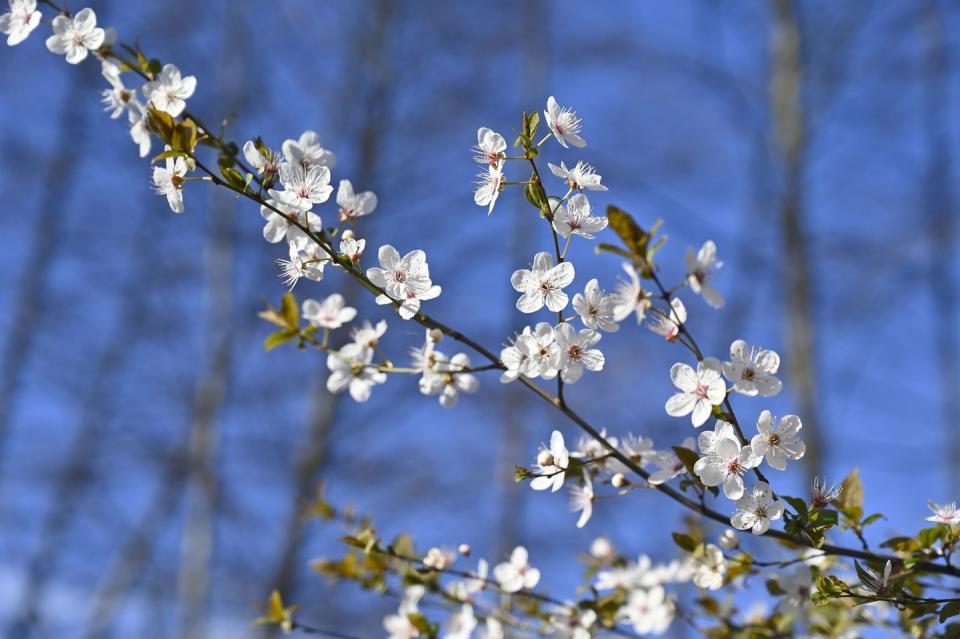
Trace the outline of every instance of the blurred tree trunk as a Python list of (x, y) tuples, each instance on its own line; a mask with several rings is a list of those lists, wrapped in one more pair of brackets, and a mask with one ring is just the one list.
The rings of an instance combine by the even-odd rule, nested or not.
[(785, 316), (787, 381), (794, 386), (799, 405), (799, 413), (803, 422), (806, 447), (805, 461), (809, 481), (817, 475), (822, 464), (823, 450), (819, 424), (816, 345), (814, 332), (813, 289), (813, 270), (810, 258), (805, 216), (805, 195), (803, 183), (808, 140), (803, 101), (803, 73), (801, 29), (794, 0), (772, 0), (771, 71), (770, 99), (777, 145), (782, 156), (783, 176), (780, 200), (780, 219), (782, 236), (784, 289), (786, 293)]
[(933, 347), (938, 367), (940, 409), (945, 445), (945, 465), (948, 475), (947, 494), (954, 494), (960, 489), (960, 401), (960, 313), (953, 273), (956, 263), (957, 236), (951, 180), (952, 159), (950, 145), (951, 135), (948, 105), (950, 73), (950, 59), (945, 30), (945, 17), (938, 0), (929, 0), (920, 18), (926, 43), (926, 53), (923, 98), (923, 123), (928, 154), (925, 182), (924, 206), (929, 236), (929, 267), (928, 278), (933, 310)]

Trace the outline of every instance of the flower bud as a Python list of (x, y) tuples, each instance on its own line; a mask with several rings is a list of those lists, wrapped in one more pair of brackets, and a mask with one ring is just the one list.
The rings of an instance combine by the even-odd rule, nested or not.
[(541, 450), (538, 454), (537, 459), (537, 463), (542, 467), (548, 467), (554, 465), (555, 460), (552, 454), (549, 450)]
[(355, 238), (355, 234), (353, 230), (351, 229), (347, 229), (343, 231), (341, 235), (341, 239), (346, 240), (353, 239)]
[(626, 478), (623, 473), (617, 472), (611, 479), (611, 483), (614, 487), (619, 489), (627, 486), (631, 483)]
[(469, 556), (471, 552), (471, 548), (468, 544), (464, 543), (459, 545), (458, 551), (461, 555), (465, 556)]
[(616, 553), (612, 544), (606, 537), (597, 537), (592, 543), (590, 547), (590, 553), (594, 558), (601, 559), (607, 559), (612, 557)]
[(429, 339), (434, 343), (439, 343), (443, 337), (443, 332), (436, 328), (429, 331)]
[(732, 530), (726, 529), (721, 535), (719, 539), (719, 545), (726, 549), (735, 549), (740, 545), (736, 534)]

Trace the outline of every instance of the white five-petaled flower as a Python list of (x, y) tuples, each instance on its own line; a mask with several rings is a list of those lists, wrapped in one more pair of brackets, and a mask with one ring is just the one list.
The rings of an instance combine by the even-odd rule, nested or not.
[(733, 425), (731, 423), (718, 419), (715, 424), (713, 431), (706, 430), (699, 433), (697, 440), (697, 444), (701, 453), (705, 455), (713, 451), (716, 446), (717, 442), (724, 438), (738, 439), (738, 437)]
[(420, 632), (411, 620), (410, 615), (418, 612), (418, 604), (427, 591), (424, 586), (418, 584), (407, 588), (401, 601), (397, 614), (387, 615), (382, 622), (386, 631), (387, 629), (389, 639), (415, 639), (420, 636)]
[(566, 206), (557, 205), (551, 200), (551, 208), (555, 210), (552, 225), (555, 231), (564, 238), (568, 238), (572, 235), (577, 235), (587, 239), (596, 239), (594, 234), (607, 227), (608, 221), (605, 216), (591, 216), (591, 206), (585, 194), (577, 193), (567, 201)]
[(737, 500), (743, 496), (745, 487), (742, 476), (747, 470), (757, 467), (761, 463), (762, 458), (754, 454), (750, 445), (742, 447), (738, 439), (730, 437), (721, 437), (715, 441), (712, 448), (700, 451), (706, 453), (694, 464), (694, 470), (705, 486), (718, 486), (722, 484), (724, 494), (728, 499)]
[(521, 373), (531, 378), (540, 377), (547, 379), (554, 379), (559, 372), (556, 366), (559, 347), (556, 341), (556, 332), (552, 325), (546, 322), (538, 322), (532, 331), (527, 327), (515, 344), (526, 357), (525, 366)]
[(805, 453), (805, 443), (797, 436), (802, 427), (801, 421), (797, 415), (788, 415), (782, 418), (774, 429), (773, 418), (769, 410), (764, 410), (760, 415), (757, 422), (758, 434), (751, 439), (751, 447), (756, 455), (763, 456), (771, 467), (778, 470), (786, 470), (787, 460), (799, 460)]
[(549, 447), (541, 445), (534, 470), (538, 476), (533, 478), (530, 485), (533, 490), (545, 490), (549, 488), (553, 492), (558, 491), (563, 485), (565, 478), (565, 473), (569, 465), (569, 452), (566, 447), (561, 431), (554, 430), (551, 435)]
[(324, 268), (328, 259), (326, 255), (321, 253), (320, 247), (314, 243), (302, 244), (296, 241), (288, 241), (289, 260), (280, 259), (276, 260), (281, 269), (280, 278), (287, 287), (292, 290), (301, 277), (316, 281), (322, 280)]
[(701, 557), (696, 560), (696, 564), (694, 568), (693, 579), (694, 584), (701, 588), (708, 590), (717, 590), (723, 585), (723, 579), (727, 570), (727, 563), (720, 548), (713, 544), (707, 544)]
[(780, 365), (780, 357), (775, 351), (755, 347), (750, 348), (744, 340), (736, 340), (731, 344), (730, 351), (731, 360), (723, 363), (723, 374), (734, 384), (733, 389), (743, 395), (752, 396), (760, 395), (764, 397), (773, 396), (780, 392), (782, 385), (781, 381), (775, 377)]
[(619, 330), (619, 326), (615, 320), (613, 311), (614, 297), (599, 289), (598, 279), (594, 278), (587, 283), (583, 294), (579, 293), (575, 294), (571, 304), (585, 326), (592, 329), (598, 329), (610, 332), (615, 332)]
[(500, 383), (508, 383), (514, 381), (521, 375), (525, 375), (531, 366), (530, 355), (532, 351), (531, 344), (532, 340), (530, 327), (526, 326), (521, 334), (516, 336), (513, 341), (502, 349), (500, 355), (500, 360), (506, 368), (500, 377)]
[(334, 154), (321, 146), (318, 135), (315, 131), (307, 130), (300, 135), (298, 140), (288, 139), (284, 141), (281, 148), (284, 156), (288, 162), (298, 164), (305, 169), (315, 166), (321, 166), (331, 169), (335, 168), (336, 158)]
[(325, 202), (329, 197), (333, 190), (330, 184), (330, 171), (326, 166), (312, 165), (307, 169), (298, 163), (286, 162), (280, 165), (279, 177), (284, 190), (269, 189), (269, 195), (276, 200), (295, 208), (305, 211), (310, 210), (314, 204)]
[(697, 294), (702, 295), (709, 305), (715, 308), (722, 308), (725, 302), (723, 296), (709, 283), (715, 276), (715, 271), (722, 267), (723, 263), (717, 259), (715, 242), (708, 240), (695, 255), (692, 248), (688, 250), (685, 259), (685, 264), (687, 271), (687, 281), (691, 289)]
[(601, 339), (600, 333), (591, 329), (583, 329), (578, 332), (568, 323), (564, 322), (558, 325), (555, 330), (555, 335), (558, 349), (555, 367), (560, 370), (561, 378), (564, 383), (571, 384), (579, 380), (585, 369), (596, 372), (602, 370), (605, 362), (604, 355), (600, 350), (592, 347)]
[(258, 174), (273, 175), (278, 174), (282, 161), (282, 156), (279, 152), (266, 148), (259, 147), (256, 142), (249, 140), (243, 145), (243, 151), (244, 159), (256, 170)]
[(651, 293), (641, 286), (639, 276), (635, 268), (629, 263), (623, 263), (623, 269), (629, 277), (629, 281), (620, 281), (617, 286), (615, 294), (615, 301), (613, 311), (615, 320), (619, 322), (624, 320), (631, 314), (636, 314), (637, 325), (645, 318), (646, 312), (651, 306)]
[(340, 221), (354, 220), (360, 217), (368, 215), (374, 211), (378, 202), (377, 197), (372, 191), (366, 191), (359, 193), (354, 193), (352, 183), (348, 180), (341, 180), (337, 192), (336, 201), (339, 208), (339, 217)]
[(670, 342), (674, 341), (679, 337), (682, 325), (686, 322), (687, 314), (684, 304), (678, 297), (673, 297), (670, 301), (670, 307), (669, 311), (662, 310), (658, 308), (651, 308), (651, 314), (644, 326), (656, 334), (660, 335)]
[(479, 206), (488, 206), (488, 215), (491, 214), (502, 189), (505, 178), (503, 171), (503, 161), (498, 163), (489, 165), (486, 172), (482, 171), (477, 174), (478, 181), (474, 193), (474, 201)]
[(472, 394), (478, 389), (479, 383), (475, 375), (464, 371), (470, 368), (470, 357), (463, 353), (458, 354), (448, 360), (442, 353), (434, 351), (433, 365), (425, 369), (419, 383), (420, 392), (428, 396), (439, 395), (439, 402), (443, 407), (451, 408), (457, 404), (460, 392)]
[(569, 296), (561, 290), (572, 282), (575, 276), (575, 270), (571, 262), (562, 262), (554, 266), (553, 258), (548, 252), (540, 252), (535, 255), (532, 269), (518, 269), (511, 277), (511, 283), (514, 289), (522, 294), (515, 305), (521, 312), (530, 313), (538, 311), (545, 305), (551, 312), (559, 312), (567, 306)]
[(761, 535), (769, 530), (771, 521), (779, 519), (784, 513), (784, 505), (782, 501), (773, 498), (772, 492), (768, 484), (764, 482), (758, 482), (751, 491), (739, 498), (736, 504), (736, 510), (731, 519), (731, 525), (740, 530), (750, 530), (755, 535)]
[(46, 43), (47, 49), (56, 54), (65, 54), (67, 63), (78, 64), (87, 58), (89, 51), (98, 49), (103, 45), (105, 38), (105, 30), (96, 26), (96, 16), (93, 10), (85, 7), (71, 18), (64, 15), (59, 15), (54, 18), (52, 24), (54, 35), (47, 38)]
[(582, 121), (573, 110), (559, 106), (554, 97), (550, 96), (547, 102), (547, 108), (544, 112), (546, 122), (553, 135), (563, 147), (568, 148), (568, 143), (578, 148), (584, 148), (587, 143), (580, 135)]
[(136, 109), (141, 106), (135, 97), (135, 92), (125, 87), (120, 76), (120, 68), (115, 62), (108, 60), (102, 60), (102, 75), (112, 87), (101, 92), (102, 100), (106, 111), (110, 112), (111, 119), (117, 119), (128, 109)]
[(379, 295), (376, 299), (376, 303), (381, 305), (390, 304), (392, 300), (401, 302), (398, 310), (401, 317), (406, 320), (414, 317), (419, 310), (421, 301), (433, 299), (440, 295), (442, 287), (432, 284), (425, 254), (422, 250), (411, 251), (401, 258), (396, 249), (390, 245), (384, 245), (379, 249), (378, 258), (381, 266), (368, 269), (367, 276), (373, 284), (385, 289), (386, 294)]
[(14, 46), (25, 40), (38, 25), (41, 19), (41, 13), (36, 10), (36, 0), (9, 0), (9, 12), (0, 15), (0, 33), (7, 35), (7, 46)]
[(351, 330), (351, 339), (357, 344), (367, 348), (374, 349), (379, 343), (380, 338), (384, 335), (387, 329), (387, 324), (386, 320), (380, 320), (376, 325), (372, 325), (370, 321), (364, 320), (360, 326), (354, 326)]
[(493, 574), (503, 592), (512, 593), (525, 589), (535, 588), (540, 578), (540, 571), (528, 564), (528, 553), (524, 546), (518, 546), (513, 550), (509, 561), (497, 565), (494, 569)]
[(358, 263), (365, 248), (365, 240), (353, 237), (349, 237), (345, 234), (341, 239), (339, 247), (340, 253), (346, 255), (354, 263)]
[(719, 405), (726, 396), (726, 387), (720, 372), (720, 362), (710, 356), (698, 363), (696, 370), (684, 363), (676, 363), (671, 367), (670, 376), (673, 383), (681, 392), (675, 394), (666, 402), (666, 413), (677, 418), (690, 414), (694, 426), (699, 427), (709, 418), (713, 405)]
[(641, 635), (659, 635), (664, 633), (672, 623), (674, 612), (673, 606), (667, 597), (665, 589), (658, 585), (646, 589), (642, 588), (631, 591), (623, 609), (623, 614), (628, 622), (632, 625), (635, 632)]
[(595, 497), (592, 482), (590, 478), (590, 473), (585, 470), (583, 474), (583, 481), (582, 485), (576, 485), (571, 488), (570, 505), (571, 512), (581, 512), (580, 516), (576, 524), (576, 528), (583, 528), (592, 516), (593, 506), (593, 502)]
[[(685, 470), (685, 466), (673, 450), (656, 451), (652, 461), (659, 468), (655, 472), (651, 473), (647, 483), (653, 485), (658, 485), (670, 480), (682, 474)], [(680, 447), (693, 451), (695, 447), (695, 443), (693, 438), (688, 437), (681, 443)]]
[[(278, 243), (284, 240), (297, 243), (299, 248), (303, 248), (310, 240), (303, 230), (292, 223), (291, 219), (303, 224), (313, 232), (322, 232), (322, 219), (317, 215), (311, 212), (304, 213), (301, 209), (280, 201), (268, 199), (266, 205), (261, 205), (260, 209), (261, 215), (266, 223), (263, 229), (263, 238), (270, 243)], [(282, 211), (287, 217), (278, 213), (275, 209)]]
[(477, 132), (477, 144), (473, 149), (476, 154), (473, 159), (479, 164), (486, 164), (492, 166), (496, 166), (500, 163), (504, 156), (507, 146), (506, 142), (502, 135), (485, 127), (480, 127)]
[(149, 155), (151, 149), (152, 143), (148, 122), (147, 111), (141, 104), (135, 103), (128, 112), (128, 119), (130, 126), (130, 135), (133, 142), (138, 145), (140, 157), (145, 157)]
[[(153, 188), (157, 194), (166, 196), (169, 206), (174, 213), (184, 213), (184, 203), (182, 191), (182, 186), (187, 170), (186, 160), (182, 155), (175, 158), (166, 157), (164, 167), (154, 167), (152, 176)], [(165, 150), (171, 150), (168, 145)]]
[(330, 371), (326, 384), (328, 391), (335, 394), (348, 390), (351, 397), (358, 402), (364, 402), (369, 399), (374, 385), (386, 383), (387, 375), (371, 365), (374, 353), (372, 349), (353, 343), (348, 343), (337, 352), (329, 354), (327, 360), (327, 365)]
[(560, 166), (548, 163), (549, 170), (556, 176), (562, 178), (566, 182), (570, 189), (581, 190), (608, 191), (607, 187), (601, 184), (602, 177), (596, 173), (594, 167), (587, 163), (579, 160), (572, 169), (568, 169), (562, 160)]
[(172, 64), (166, 64), (154, 81), (147, 83), (143, 90), (150, 103), (157, 109), (175, 117), (179, 116), (186, 107), (186, 101), (194, 94), (196, 87), (196, 80), (195, 76), (182, 77), (179, 68)]
[(934, 514), (926, 518), (927, 521), (944, 524), (956, 525), (960, 525), (960, 509), (958, 509), (956, 502), (952, 502), (943, 504), (938, 504), (932, 501), (928, 501), (928, 506)]
[(327, 329), (335, 329), (354, 319), (357, 313), (356, 309), (345, 305), (345, 300), (341, 294), (335, 293), (320, 301), (312, 299), (306, 299), (302, 304), (302, 316), (313, 325)]

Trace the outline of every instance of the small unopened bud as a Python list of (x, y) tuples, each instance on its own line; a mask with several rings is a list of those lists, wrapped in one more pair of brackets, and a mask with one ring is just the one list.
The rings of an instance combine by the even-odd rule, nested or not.
[(341, 237), (344, 240), (354, 239), (355, 238), (355, 234), (353, 230), (354, 229), (347, 229), (342, 232)]
[(722, 533), (719, 539), (719, 545), (726, 549), (734, 549), (739, 546), (739, 542), (737, 536), (733, 531), (728, 529)]
[(594, 558), (601, 559), (609, 559), (615, 554), (615, 550), (611, 542), (607, 538), (599, 537), (592, 542), (590, 549), (590, 553)]
[(627, 486), (630, 484), (629, 480), (625, 477), (623, 473), (615, 473), (611, 479), (611, 483), (614, 487), (619, 489)]
[(429, 333), (429, 339), (434, 343), (439, 343), (443, 337), (443, 333), (438, 329), (431, 329)]
[(549, 450), (541, 450), (538, 454), (537, 459), (537, 463), (542, 467), (546, 467), (553, 466), (555, 460), (552, 454)]
[(458, 547), (458, 551), (461, 555), (465, 556), (469, 556), (471, 552), (471, 548), (468, 544), (464, 543)]

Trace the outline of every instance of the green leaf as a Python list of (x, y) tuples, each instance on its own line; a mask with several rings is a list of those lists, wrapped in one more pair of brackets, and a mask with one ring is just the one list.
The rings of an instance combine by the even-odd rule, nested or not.
[(842, 482), (842, 491), (839, 497), (836, 501), (838, 507), (846, 516), (855, 521), (859, 522), (863, 515), (863, 486), (861, 481), (859, 468), (854, 468)]
[(264, 350), (268, 352), (281, 345), (290, 341), (298, 335), (298, 330), (288, 329), (275, 332), (271, 334), (265, 339), (264, 346)]
[(515, 466), (514, 481), (517, 483), (521, 482), (528, 478), (532, 475), (530, 471), (524, 467), (519, 465)]
[(867, 517), (861, 522), (861, 526), (865, 527), (873, 523), (882, 519), (886, 519), (886, 517), (878, 512)]
[(681, 548), (691, 553), (695, 552), (702, 544), (689, 535), (675, 532), (671, 534), (674, 542)]
[(296, 298), (292, 292), (286, 292), (281, 301), (281, 312), (287, 323), (287, 326), (291, 329), (298, 329), (300, 322), (300, 310)]
[(169, 158), (185, 157), (187, 154), (180, 150), (172, 149), (163, 152), (157, 155), (151, 159), (151, 163), (155, 163)]
[(782, 499), (788, 502), (802, 520), (806, 520), (808, 517), (808, 509), (805, 500), (800, 498), (783, 495)]
[(531, 205), (541, 211), (546, 202), (541, 199), (540, 190), (534, 183), (527, 183), (524, 188), (524, 193), (527, 200)]
[(610, 227), (617, 234), (634, 256), (640, 257), (644, 255), (649, 237), (637, 224), (630, 215), (621, 209), (613, 205), (608, 205), (607, 210), (607, 216)]
[(694, 473), (693, 468), (700, 457), (694, 451), (680, 446), (673, 446), (672, 448), (677, 456), (688, 472)]
[(605, 252), (616, 254), (627, 259), (633, 259), (633, 255), (629, 252), (617, 246), (607, 243), (600, 243), (595, 246), (594, 250), (598, 254)]
[(917, 538), (922, 547), (927, 548), (932, 546), (944, 536), (944, 526), (933, 526), (935, 527), (924, 528), (918, 533)]
[(960, 615), (960, 601), (952, 601), (943, 605), (939, 612), (939, 620), (942, 624), (944, 622), (949, 618), (955, 616)]
[(779, 584), (776, 580), (771, 579), (766, 581), (766, 588), (769, 594), (775, 596), (782, 596), (786, 593)]
[(243, 176), (237, 170), (230, 167), (220, 166), (220, 172), (230, 187), (238, 191), (244, 191), (246, 187), (246, 183)]

